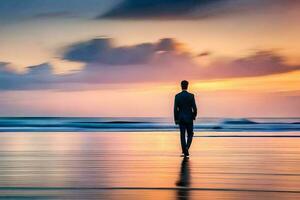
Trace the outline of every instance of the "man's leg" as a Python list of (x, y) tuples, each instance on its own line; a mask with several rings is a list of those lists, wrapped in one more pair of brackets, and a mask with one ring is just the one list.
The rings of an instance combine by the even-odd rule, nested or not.
[(185, 123), (181, 123), (179, 124), (180, 132), (180, 136), (182, 151), (182, 153), (186, 154), (187, 152), (186, 136), (185, 131), (186, 133), (186, 125)]
[(187, 142), (187, 149), (189, 149), (191, 145), (193, 138), (194, 134), (193, 129), (193, 123), (193, 122), (186, 125), (187, 133), (188, 136), (186, 137), (188, 137)]

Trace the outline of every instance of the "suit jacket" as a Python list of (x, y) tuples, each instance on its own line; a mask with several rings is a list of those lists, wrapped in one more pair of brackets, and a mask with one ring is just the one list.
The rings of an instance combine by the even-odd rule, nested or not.
[(195, 101), (194, 95), (184, 90), (183, 91), (179, 93), (175, 96), (174, 109), (174, 117), (175, 123), (192, 123), (195, 119), (197, 115), (197, 109)]

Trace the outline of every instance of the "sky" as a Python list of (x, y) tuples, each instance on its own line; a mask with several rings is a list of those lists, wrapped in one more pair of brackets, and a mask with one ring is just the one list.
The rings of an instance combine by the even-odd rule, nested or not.
[(76, 116), (109, 117), (172, 117), (173, 96), (180, 91), (180, 81), (185, 79), (190, 81), (190, 91), (195, 94), (200, 116), (205, 117), (300, 117), (300, 28), (298, 24), (300, 17), (300, 1), (290, 0), (116, 0), (0, 0), (0, 116)]

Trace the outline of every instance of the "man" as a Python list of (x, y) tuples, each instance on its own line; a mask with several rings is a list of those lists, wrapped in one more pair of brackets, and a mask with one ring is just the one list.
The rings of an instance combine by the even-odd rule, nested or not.
[[(197, 115), (197, 109), (195, 101), (194, 95), (188, 92), (187, 91), (189, 82), (185, 80), (184, 79), (181, 83), (182, 92), (178, 93), (175, 97), (174, 110), (174, 116), (175, 124), (179, 124), (180, 131), (180, 135), (182, 151), (182, 156), (187, 157), (189, 156), (189, 149), (191, 145), (194, 133), (193, 132), (193, 120), (195, 120)], [(186, 131), (187, 133), (187, 142), (186, 139)]]

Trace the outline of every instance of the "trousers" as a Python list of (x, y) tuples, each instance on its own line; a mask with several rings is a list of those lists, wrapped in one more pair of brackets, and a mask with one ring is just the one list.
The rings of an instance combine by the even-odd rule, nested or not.
[(180, 122), (182, 123), (179, 123), (180, 132), (180, 136), (182, 151), (182, 153), (187, 154), (192, 142), (194, 133), (193, 130), (193, 122), (187, 122), (189, 123), (184, 122)]

